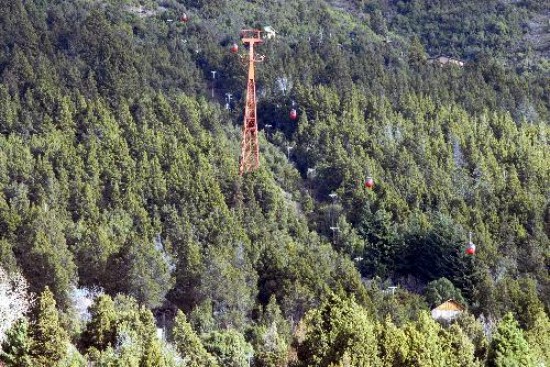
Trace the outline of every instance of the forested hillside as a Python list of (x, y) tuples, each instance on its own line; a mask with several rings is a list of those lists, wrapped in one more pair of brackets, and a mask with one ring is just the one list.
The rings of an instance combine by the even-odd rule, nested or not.
[[(550, 366), (550, 39), (550, 3), (543, 1), (349, 0), (268, 1), (0, 0), (0, 343), (0, 360), (7, 366), (327, 366)], [(228, 52), (242, 28), (271, 26), (278, 34), (256, 50), (266, 56), (256, 71), (262, 168), (241, 178), (238, 171), (246, 73), (238, 56)], [(428, 310), (451, 298), (466, 306), (467, 312), (452, 323), (433, 321)], [(470, 231), (477, 250), (474, 256), (464, 253)], [(372, 190), (364, 185), (367, 176), (375, 180)], [(288, 116), (291, 108), (299, 112), (296, 121)]]

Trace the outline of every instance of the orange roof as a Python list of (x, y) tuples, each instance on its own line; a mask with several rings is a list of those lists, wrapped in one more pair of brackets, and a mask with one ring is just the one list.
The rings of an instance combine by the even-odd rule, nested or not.
[(449, 299), (441, 304), (435, 308), (434, 309), (434, 310), (445, 311), (464, 311), (465, 307), (459, 303), (452, 299)]

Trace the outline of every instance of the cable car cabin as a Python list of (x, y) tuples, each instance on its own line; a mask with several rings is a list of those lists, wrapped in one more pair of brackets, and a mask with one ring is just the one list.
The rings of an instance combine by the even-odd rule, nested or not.
[(468, 255), (475, 255), (476, 249), (476, 245), (471, 242), (470, 241), (466, 247), (465, 253)]
[(292, 120), (296, 120), (297, 118), (297, 111), (294, 109), (292, 109), (289, 114), (290, 119)]
[(235, 43), (233, 43), (230, 47), (230, 52), (233, 53), (237, 53), (239, 48), (237, 44)]
[(372, 189), (374, 185), (374, 182), (372, 177), (367, 177), (367, 179), (365, 181), (364, 186), (369, 189)]
[(185, 13), (184, 13), (180, 16), (179, 21), (182, 23), (186, 23), (189, 19), (187, 14)]

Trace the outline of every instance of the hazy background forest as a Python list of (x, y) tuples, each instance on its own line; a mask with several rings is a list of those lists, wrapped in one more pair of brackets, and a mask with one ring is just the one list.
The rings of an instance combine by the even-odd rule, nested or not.
[[(0, 0), (0, 343), (0, 360), (7, 366), (270, 366), (550, 366), (550, 1), (349, 0), (263, 1), (225, 0), (155, 1), (111, 0)], [(240, 178), (238, 168), (246, 72), (238, 56), (228, 52), (242, 28), (272, 27), (278, 34), (256, 50), (267, 57), (256, 69), (262, 168)], [(428, 310), (451, 297), (468, 309), (453, 323), (437, 323)], [(475, 257), (464, 253), (469, 231), (477, 248)], [(369, 175), (376, 183), (371, 191), (363, 185)], [(437, 56), (449, 56), (453, 62), (442, 64)], [(297, 109), (299, 119), (291, 120), (289, 110)]]

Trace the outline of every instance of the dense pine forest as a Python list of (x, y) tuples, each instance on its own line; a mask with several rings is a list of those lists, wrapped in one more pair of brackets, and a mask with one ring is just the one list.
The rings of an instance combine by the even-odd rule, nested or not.
[[(550, 366), (550, 2), (533, 0), (288, 0), (0, 0), (0, 365), (12, 367), (155, 367), (247, 367)], [(247, 68), (228, 48), (239, 41), (240, 29), (271, 27), (277, 34), (256, 49), (266, 57), (256, 70), (261, 156), (261, 169), (239, 176), (239, 160)], [(451, 298), (466, 309), (451, 321), (433, 320), (430, 310)], [(464, 252), (471, 233), (475, 256)], [(368, 176), (375, 180), (372, 189), (364, 185)]]

